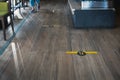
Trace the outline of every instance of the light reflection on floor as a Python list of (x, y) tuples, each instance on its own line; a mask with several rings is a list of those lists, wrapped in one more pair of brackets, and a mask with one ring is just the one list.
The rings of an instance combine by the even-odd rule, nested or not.
[(15, 66), (17, 76), (19, 79), (20, 72), (18, 62), (18, 54), (17, 56), (16, 46), (14, 42), (11, 43), (13, 53), (13, 57)]
[(24, 77), (26, 73), (25, 70), (23, 60), (23, 59), (20, 48), (18, 43), (14, 42), (12, 42), (11, 45), (12, 49), (12, 53), (14, 61), (14, 63), (16, 74), (18, 80), (22, 80), (20, 76), (21, 75), (21, 71), (23, 71), (22, 74), (24, 74)]

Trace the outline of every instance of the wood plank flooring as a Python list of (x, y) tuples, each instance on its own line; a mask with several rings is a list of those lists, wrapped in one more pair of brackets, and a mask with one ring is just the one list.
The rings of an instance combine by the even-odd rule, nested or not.
[[(13, 41), (12, 42), (6, 50), (3, 55), (0, 56), (0, 80), (120, 80), (120, 26), (118, 23), (116, 28), (112, 29), (74, 29), (72, 25), (72, 23), (69, 12), (67, 6), (67, 4), (59, 3), (54, 3), (50, 2), (52, 3), (45, 3), (41, 4), (41, 10), (38, 12), (30, 15), (26, 22), (17, 34)], [(69, 55), (64, 53), (69, 50), (93, 50), (98, 51), (98, 55), (87, 55), (83, 56), (75, 55)], [(53, 10), (54, 8), (54, 12), (53, 14)]]

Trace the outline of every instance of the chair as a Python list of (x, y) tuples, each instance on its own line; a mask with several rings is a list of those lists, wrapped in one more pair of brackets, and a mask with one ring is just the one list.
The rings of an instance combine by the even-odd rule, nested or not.
[[(2, 24), (2, 28), (3, 32), (4, 40), (6, 40), (6, 28), (11, 25), (13, 33), (14, 33), (13, 22), (11, 8), (11, 0), (8, 0), (8, 2), (0, 2), (0, 20)], [(7, 20), (7, 25), (6, 23), (5, 19), (6, 21), (8, 16), (10, 16), (10, 20), (9, 24)]]

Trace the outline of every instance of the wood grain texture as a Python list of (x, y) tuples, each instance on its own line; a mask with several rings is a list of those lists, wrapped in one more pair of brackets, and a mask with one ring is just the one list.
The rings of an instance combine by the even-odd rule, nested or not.
[[(0, 56), (0, 80), (119, 80), (120, 78), (120, 29), (120, 25), (117, 27), (113, 29), (74, 29), (72, 26), (72, 22), (70, 18), (69, 12), (66, 4), (60, 3), (45, 3), (41, 4), (41, 10), (38, 12), (30, 15), (26, 22), (17, 34), (14, 40), (13, 41), (6, 50), (3, 55)], [(93, 50), (98, 51), (98, 55), (87, 55), (83, 56), (75, 55), (69, 55), (64, 53), (68, 50)], [(17, 50), (13, 52), (12, 48), (14, 47)], [(53, 10), (54, 8), (54, 13), (52, 12)], [(14, 44), (15, 46), (11, 45)]]

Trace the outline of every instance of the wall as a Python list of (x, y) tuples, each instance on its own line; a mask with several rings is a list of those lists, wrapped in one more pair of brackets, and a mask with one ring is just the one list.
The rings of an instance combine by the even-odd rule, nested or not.
[(114, 0), (114, 4), (115, 8), (120, 8), (120, 0)]

